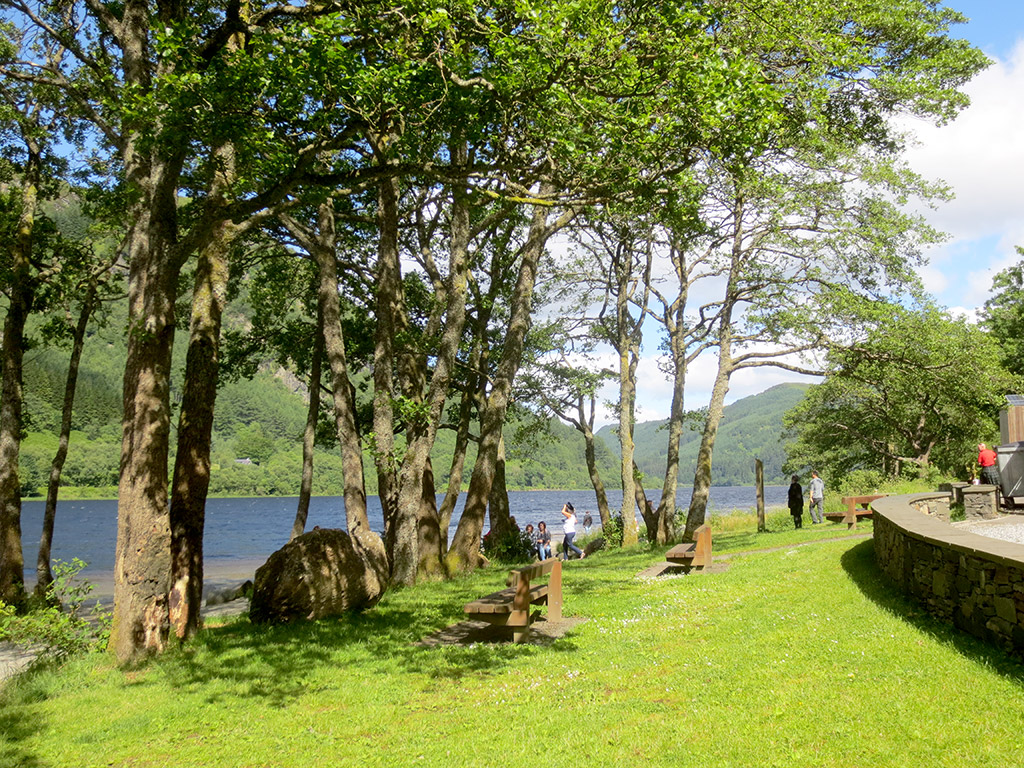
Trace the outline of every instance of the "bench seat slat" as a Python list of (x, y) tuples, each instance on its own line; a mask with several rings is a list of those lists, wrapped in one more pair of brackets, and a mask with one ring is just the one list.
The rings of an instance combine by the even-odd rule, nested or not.
[[(494, 614), (511, 613), (513, 609), (513, 602), (515, 595), (515, 588), (508, 588), (478, 599), (464, 606), (464, 612), (468, 614)], [(548, 597), (548, 584), (543, 584), (530, 587), (530, 604), (542, 602)]]
[(666, 560), (671, 562), (680, 561), (688, 561), (693, 559), (696, 555), (696, 544), (692, 542), (688, 542), (676, 546), (670, 549), (666, 554)]

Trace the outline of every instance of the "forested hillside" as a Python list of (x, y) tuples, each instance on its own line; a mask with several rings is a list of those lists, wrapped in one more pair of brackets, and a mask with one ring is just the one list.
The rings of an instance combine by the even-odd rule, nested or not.
[[(214, 430), (211, 493), (226, 495), (289, 495), (298, 493), (301, 465), (301, 436), (307, 407), (294, 382), (267, 364), (250, 380), (228, 381), (219, 390)], [(110, 494), (117, 481), (120, 440), (121, 377), (124, 349), (118, 330), (108, 328), (98, 332), (86, 349), (77, 395), (72, 445), (63, 477), (64, 484), (86, 494), (92, 489)], [(801, 401), (807, 386), (785, 383), (727, 406), (716, 444), (713, 467), (714, 485), (752, 485), (754, 458), (763, 459), (767, 483), (784, 483), (783, 414)], [(583, 457), (583, 439), (573, 428), (553, 420), (546, 431), (522, 430), (515, 423), (506, 427), (507, 481), (511, 489), (589, 488), (590, 484)], [(26, 365), (25, 386), (29, 426), (22, 456), (23, 486), (26, 496), (42, 493), (55, 446), (66, 365), (62, 351), (51, 348), (32, 352)], [(660, 481), (665, 467), (665, 422), (646, 422), (635, 425), (636, 460), (649, 481)], [(316, 452), (313, 491), (320, 496), (342, 492), (340, 458), (335, 447), (323, 444)], [(598, 431), (598, 459), (601, 475), (608, 487), (618, 487), (617, 440), (613, 426)], [(439, 491), (446, 487), (455, 434), (442, 429), (431, 455)], [(701, 434), (696, 431), (685, 432), (681, 448), (683, 483), (691, 481)], [(466, 479), (475, 459), (475, 445), (469, 445)], [(368, 491), (375, 492), (375, 473), (367, 471)], [(180, 392), (180, 382), (176, 380), (172, 391)]]
[[(782, 467), (786, 459), (783, 423), (783, 415), (803, 399), (808, 385), (794, 384), (781, 384), (759, 394), (742, 399), (726, 407), (714, 448), (712, 476), (714, 485), (752, 485), (754, 481), (754, 460), (760, 458), (764, 464), (765, 481), (774, 485), (786, 482)], [(664, 473), (666, 458), (666, 421), (636, 423), (634, 431), (636, 465), (645, 473), (649, 487), (653, 478), (660, 481)], [(700, 431), (686, 431), (681, 441), (680, 476), (684, 484), (693, 479), (701, 436)], [(613, 451), (618, 452), (618, 440), (613, 427), (606, 426), (597, 433)]]
[[(251, 380), (227, 381), (219, 390), (214, 424), (211, 493), (225, 495), (290, 495), (298, 493), (301, 468), (301, 438), (307, 407), (301, 390), (289, 376), (267, 362)], [(114, 326), (98, 331), (86, 346), (78, 388), (71, 448), (63, 475), (63, 485), (75, 488), (75, 492), (112, 494), (117, 483), (121, 427), (121, 376), (124, 366), (124, 343)], [(545, 430), (521, 430), (517, 423), (506, 427), (507, 483), (513, 489), (572, 489), (589, 487), (581, 435), (570, 427), (553, 420)], [(50, 463), (55, 452), (66, 369), (65, 353), (52, 347), (30, 353), (24, 370), (28, 432), (21, 458), (24, 495), (37, 496), (44, 491)], [(319, 445), (314, 463), (314, 493), (321, 496), (342, 493), (340, 454), (335, 445)], [(453, 432), (442, 429), (431, 455), (439, 492), (446, 488), (454, 442)], [(614, 485), (617, 475), (617, 459), (603, 444), (598, 446), (598, 462), (603, 476)], [(366, 455), (368, 491), (377, 491), (372, 459)], [(467, 453), (467, 480), (477, 453), (472, 442)], [(171, 392), (180, 393), (180, 364)]]

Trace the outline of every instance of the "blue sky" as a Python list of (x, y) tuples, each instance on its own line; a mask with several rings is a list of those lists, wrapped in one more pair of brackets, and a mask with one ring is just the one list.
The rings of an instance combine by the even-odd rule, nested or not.
[[(974, 315), (989, 295), (993, 273), (1020, 260), (1014, 246), (1024, 246), (1024, 0), (948, 0), (945, 5), (961, 11), (971, 20), (952, 33), (969, 40), (992, 58), (992, 65), (964, 87), (973, 102), (955, 121), (939, 129), (922, 123), (909, 125), (919, 142), (906, 156), (912, 167), (927, 178), (945, 181), (954, 191), (956, 199), (926, 213), (931, 224), (950, 236), (947, 241), (929, 251), (921, 275), (927, 289), (947, 308)], [(671, 394), (653, 351), (642, 360), (638, 374), (637, 420), (642, 421), (667, 418)], [(771, 368), (739, 372), (733, 377), (727, 403), (762, 391), (781, 382), (814, 380)], [(716, 360), (707, 354), (692, 367), (688, 379), (686, 407), (695, 408), (708, 403)]]

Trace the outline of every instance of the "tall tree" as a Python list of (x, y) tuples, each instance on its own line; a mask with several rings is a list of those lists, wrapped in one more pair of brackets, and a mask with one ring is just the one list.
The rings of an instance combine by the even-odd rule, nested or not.
[[(350, 145), (350, 135), (337, 119), (328, 139), (318, 132), (326, 125), (316, 116), (337, 111), (337, 94), (326, 78), (323, 49), (346, 51), (342, 42), (353, 38), (312, 23), (330, 10), (319, 6), (270, 6), (246, 18), (237, 2), (196, 6), (178, 2), (71, 2), (52, 8), (15, 0), (3, 4), (9, 17), (34, 30), (21, 49), (8, 52), (0, 66), (5, 77), (62, 92), (94, 129), (90, 141), (109, 149), (123, 177), (128, 232), (122, 248), (129, 262), (129, 338), (123, 397), (123, 431), (112, 651), (122, 662), (164, 647), (167, 638), (171, 558), (167, 467), (170, 420), (169, 385), (178, 275), (188, 259), (214, 242), (225, 222), (239, 222), (282, 201), (326, 147)], [(244, 182), (215, 195), (212, 181), (221, 168), (215, 146), (228, 122), (237, 157), (245, 161)], [(30, 40), (54, 40), (67, 54), (60, 65), (38, 61)], [(244, 55), (230, 44), (236, 32), (245, 38)], [(299, 25), (310, 34), (292, 34)]]
[(786, 416), (786, 425), (798, 438), (788, 449), (787, 466), (796, 471), (813, 466), (837, 479), (856, 469), (873, 471), (879, 476), (897, 476), (903, 471), (925, 475), (933, 467), (943, 473), (960, 474), (978, 442), (996, 430), (997, 418), (1005, 394), (1021, 384), (1019, 379), (999, 367), (995, 340), (974, 325), (928, 306), (912, 309), (885, 304), (869, 309), (874, 319), (861, 338), (830, 353), (824, 383), (811, 387), (803, 401)]
[[(993, 279), (993, 296), (984, 303), (983, 321), (998, 342), (1004, 367), (1018, 375), (1024, 374), (1024, 353), (1019, 342), (1024, 335), (1024, 260), (997, 273)], [(1024, 258), (1024, 248), (1017, 246), (1017, 254)]]
[[(0, 354), (0, 525), (0, 600), (19, 605), (24, 597), (24, 558), (21, 539), (21, 483), (19, 477), (20, 448), (23, 428), (23, 364), (26, 345), (26, 324), (49, 280), (82, 267), (84, 251), (66, 242), (41, 210), (42, 202), (57, 196), (66, 165), (54, 150), (60, 131), (72, 131), (75, 115), (62, 112), (50, 88), (13, 79), (0, 83), (0, 127), (9, 151), (2, 161), (15, 182), (3, 191), (0, 203), (0, 225), (3, 229), (3, 248), (0, 252), (0, 283), (8, 300)], [(31, 32), (31, 25), (16, 19), (6, 19), (0, 40), (0, 58), (12, 55)], [(61, 67), (66, 52), (61, 42), (46, 38), (33, 44), (33, 55), (41, 67)], [(65, 274), (65, 285), (75, 282)]]

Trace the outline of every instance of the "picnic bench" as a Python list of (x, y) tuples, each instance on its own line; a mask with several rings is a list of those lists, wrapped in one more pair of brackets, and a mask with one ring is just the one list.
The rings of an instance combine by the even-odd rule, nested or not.
[(692, 569), (704, 569), (712, 564), (712, 546), (711, 529), (709, 525), (703, 524), (695, 531), (695, 541), (682, 543), (671, 548), (666, 554), (666, 560), (673, 564), (687, 566)]
[[(528, 566), (511, 570), (507, 580), (507, 588), (466, 604), (463, 611), (474, 619), (485, 621), (512, 633), (513, 642), (522, 642), (528, 637), (530, 626), (539, 616), (539, 611), (531, 612), (531, 605), (547, 605), (547, 620), (552, 621), (560, 620), (562, 608), (562, 562), (555, 557)], [(535, 581), (548, 575), (547, 584), (539, 584)]]
[(834, 512), (824, 514), (825, 518), (834, 522), (846, 522), (849, 529), (854, 529), (858, 519), (871, 516), (872, 512), (870, 506), (871, 502), (886, 496), (886, 494), (877, 494), (860, 496), (842, 497), (842, 503), (847, 506), (843, 513)]

